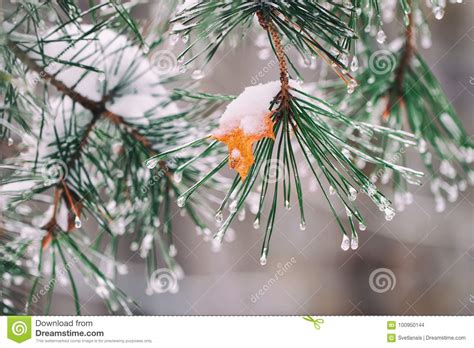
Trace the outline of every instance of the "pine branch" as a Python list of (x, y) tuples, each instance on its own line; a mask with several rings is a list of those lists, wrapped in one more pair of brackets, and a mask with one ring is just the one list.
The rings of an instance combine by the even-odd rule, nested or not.
[[(383, 114), (383, 121), (387, 122), (392, 110), (393, 104), (396, 103), (404, 103), (404, 77), (406, 72), (409, 68), (412, 58), (415, 52), (415, 41), (413, 11), (412, 9), (408, 15), (408, 24), (405, 29), (405, 41), (402, 55), (399, 59), (398, 65), (395, 71), (395, 77), (392, 88), (390, 89), (386, 107)], [(407, 0), (408, 7), (411, 7), (411, 0)]]

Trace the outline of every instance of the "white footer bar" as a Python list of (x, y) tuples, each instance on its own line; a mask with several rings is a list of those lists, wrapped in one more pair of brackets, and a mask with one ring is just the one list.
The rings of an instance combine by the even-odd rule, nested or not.
[(324, 344), (328, 347), (332, 346), (353, 345), (367, 347), (419, 347), (423, 345), (442, 347), (474, 347), (474, 317), (470, 316), (312, 316), (304, 318), (300, 316), (145, 316), (126, 317), (106, 316), (97, 317), (56, 316), (36, 316), (32, 317), (2, 317), (0, 324), (0, 347), (28, 347), (102, 347), (106, 346), (161, 347), (168, 346), (179, 347), (202, 346), (208, 348), (217, 347), (221, 348), (242, 347), (291, 347), (306, 346), (315, 347), (319, 344)]

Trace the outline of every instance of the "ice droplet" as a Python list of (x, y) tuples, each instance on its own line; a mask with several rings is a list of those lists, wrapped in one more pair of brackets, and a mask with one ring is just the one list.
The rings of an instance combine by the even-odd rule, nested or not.
[(359, 238), (355, 235), (356, 236), (352, 236), (351, 243), (351, 248), (352, 250), (356, 250), (357, 249), (359, 244), (358, 239)]
[(177, 249), (175, 245), (173, 244), (172, 243), (169, 247), (169, 248), (168, 252), (170, 257), (175, 257), (177, 254)]
[(384, 211), (385, 213), (385, 218), (387, 221), (391, 221), (395, 215), (395, 211), (392, 208), (388, 207), (387, 208), (386, 207)]
[(259, 218), (256, 218), (253, 223), (254, 230), (255, 229), (259, 229), (260, 227), (260, 223)]
[(156, 159), (150, 159), (146, 161), (146, 166), (148, 169), (152, 169), (156, 167), (158, 163), (158, 160)]
[(219, 210), (216, 214), (215, 216), (215, 220), (219, 223), (223, 221), (223, 215), (222, 211)]
[(179, 39), (179, 34), (175, 34), (177, 33), (170, 35), (170, 42), (172, 46), (176, 45), (178, 43)]
[(381, 29), (377, 32), (376, 36), (376, 40), (379, 44), (383, 44), (384, 43), (386, 39), (386, 35), (384, 31)]
[(238, 204), (237, 200), (233, 200), (229, 205), (229, 209), (230, 213), (235, 213), (237, 210), (237, 204)]
[(347, 92), (348, 94), (352, 94), (353, 93), (355, 89), (358, 85), (357, 81), (353, 79), (351, 79), (348, 84), (347, 87)]
[(438, 6), (434, 8), (433, 11), (434, 14), (436, 19), (439, 20), (441, 20), (444, 16), (444, 9), (439, 6)]
[(186, 198), (188, 197), (184, 196), (179, 196), (177, 200), (177, 204), (180, 208), (184, 207), (184, 206), (186, 202)]
[(263, 266), (266, 265), (267, 261), (267, 255), (268, 249), (265, 247), (262, 252), (260, 260), (260, 264)]
[(75, 216), (75, 221), (74, 219), (75, 227), (76, 228), (81, 228), (82, 224), (82, 223), (79, 217), (77, 216)]
[(341, 248), (343, 251), (347, 251), (349, 249), (350, 245), (350, 240), (348, 236), (344, 234), (343, 237), (342, 243), (341, 244)]
[(191, 75), (191, 78), (195, 80), (199, 80), (205, 77), (205, 75), (203, 71), (199, 69), (197, 69), (193, 71)]
[(10, 136), (7, 141), (7, 145), (10, 147), (13, 145), (14, 141)]
[(182, 180), (183, 175), (182, 171), (177, 171), (173, 173), (173, 178), (176, 183), (180, 183)]
[(350, 187), (349, 192), (350, 193), (349, 198), (350, 201), (355, 201), (357, 197), (357, 193), (356, 189), (355, 189), (352, 187)]
[(358, 70), (359, 66), (359, 64), (357, 56), (354, 56), (352, 60), (350, 68), (352, 72), (354, 72)]
[(301, 231), (307, 230), (306, 229), (306, 225), (305, 221), (301, 221), (299, 226)]
[(420, 139), (418, 143), (418, 149), (421, 154), (425, 153), (427, 150), (427, 143), (424, 139)]

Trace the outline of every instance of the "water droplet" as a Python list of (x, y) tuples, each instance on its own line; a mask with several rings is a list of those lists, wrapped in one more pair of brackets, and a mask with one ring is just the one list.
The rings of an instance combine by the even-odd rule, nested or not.
[(177, 254), (177, 249), (175, 245), (173, 244), (172, 243), (169, 247), (169, 251), (168, 252), (170, 257), (175, 257)]
[(353, 79), (351, 79), (348, 84), (347, 87), (347, 92), (348, 94), (352, 94), (353, 93), (355, 89), (358, 85), (357, 81)]
[(262, 252), (260, 260), (260, 264), (263, 266), (266, 265), (267, 261), (267, 248), (264, 248)]
[(349, 250), (350, 246), (350, 240), (348, 236), (344, 234), (343, 237), (343, 239), (341, 244), (341, 248), (344, 252), (345, 251)]
[(175, 34), (177, 33), (170, 35), (170, 42), (172, 46), (176, 45), (178, 43), (179, 39), (179, 34)]
[(121, 264), (117, 266), (117, 270), (118, 274), (123, 275), (124, 275), (128, 273), (128, 268), (126, 264)]
[(176, 183), (180, 183), (182, 180), (183, 175), (182, 171), (176, 171), (175, 173), (174, 171), (173, 178)]
[(203, 71), (199, 69), (197, 69), (193, 71), (191, 75), (191, 78), (195, 80), (199, 80), (205, 77), (205, 75)]
[(229, 205), (229, 209), (230, 213), (235, 213), (237, 210), (237, 204), (238, 204), (237, 200), (233, 200)]
[(418, 149), (420, 153), (425, 153), (427, 150), (427, 143), (424, 139), (420, 139), (418, 145)]
[(433, 10), (434, 15), (437, 20), (441, 20), (444, 16), (444, 9), (439, 6), (436, 6)]
[(267, 48), (263, 48), (258, 51), (258, 58), (261, 60), (268, 60), (266, 59), (270, 58), (272, 50), (271, 52), (271, 50)]
[(143, 48), (143, 52), (146, 54), (148, 54), (150, 50), (149, 46), (148, 45), (144, 45)]
[(386, 40), (386, 36), (385, 32), (381, 29), (377, 32), (376, 36), (376, 40), (379, 44), (383, 44)]
[(75, 221), (74, 219), (75, 227), (76, 228), (81, 228), (82, 224), (82, 223), (79, 217), (77, 216), (75, 216)]
[(427, 49), (428, 49), (432, 46), (432, 42), (431, 37), (429, 33), (425, 33), (421, 35), (421, 40), (420, 38), (422, 48)]
[(436, 212), (440, 213), (444, 211), (446, 206), (445, 201), (442, 196), (436, 196), (435, 199), (436, 204), (435, 208)]
[(352, 250), (356, 250), (357, 249), (359, 244), (358, 239), (359, 238), (355, 235), (356, 236), (352, 236), (351, 243), (351, 248)]
[(246, 216), (246, 209), (244, 208), (242, 208), (238, 214), (238, 220), (240, 221), (244, 221)]
[(7, 141), (7, 144), (9, 147), (13, 145), (14, 143), (14, 141), (10, 136)]
[(301, 221), (299, 226), (301, 231), (307, 230), (306, 229), (306, 225), (305, 221)]
[(392, 208), (388, 207), (387, 208), (386, 207), (384, 211), (385, 213), (385, 218), (387, 221), (391, 221), (395, 215), (395, 211)]
[(158, 160), (153, 158), (146, 161), (146, 166), (148, 169), (152, 169), (156, 167), (158, 163)]
[(349, 188), (349, 193), (350, 193), (349, 197), (348, 197), (350, 201), (355, 201), (357, 197), (357, 190), (356, 190), (352, 187)]
[(260, 223), (259, 218), (256, 218), (253, 223), (254, 230), (255, 229), (259, 229), (260, 227)]
[(352, 72), (354, 72), (358, 70), (359, 66), (359, 64), (357, 56), (354, 56), (352, 60), (350, 68)]
[(177, 200), (177, 203), (178, 207), (182, 208), (185, 205), (187, 197), (185, 196), (179, 196)]
[(367, 227), (366, 228), (366, 224), (365, 226), (364, 224), (359, 222), (359, 230), (361, 231), (365, 231)]
[(369, 184), (366, 189), (367, 191), (367, 195), (372, 197), (373, 196), (376, 194), (377, 190), (375, 185), (371, 184)]

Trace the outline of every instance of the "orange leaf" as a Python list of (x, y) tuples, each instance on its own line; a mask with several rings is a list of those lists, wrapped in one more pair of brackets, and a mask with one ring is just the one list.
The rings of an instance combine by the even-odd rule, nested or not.
[(241, 128), (235, 128), (222, 135), (213, 135), (214, 138), (224, 143), (228, 146), (229, 156), (229, 166), (238, 172), (242, 180), (246, 178), (250, 168), (254, 162), (254, 159), (252, 147), (253, 143), (266, 137), (267, 138), (275, 139), (273, 128), (274, 124), (271, 118), (273, 114), (273, 111), (265, 115), (264, 122), (264, 129), (261, 133), (249, 135), (246, 135)]

